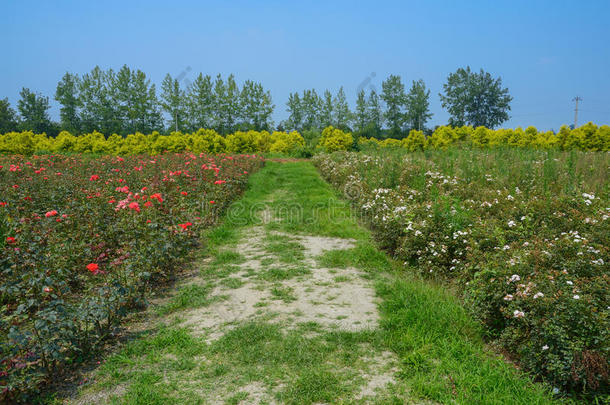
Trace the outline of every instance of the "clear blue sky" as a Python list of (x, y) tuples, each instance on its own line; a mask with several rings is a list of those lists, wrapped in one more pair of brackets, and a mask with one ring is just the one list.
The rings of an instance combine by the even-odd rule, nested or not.
[[(239, 83), (247, 79), (259, 81), (271, 91), (276, 108), (275, 122), (286, 117), (285, 106), (289, 92), (313, 87), (320, 92), (327, 88), (335, 92), (342, 84), (353, 107), (358, 86), (374, 72), (371, 84), (380, 89), (382, 80), (390, 74), (399, 74), (406, 83), (422, 78), (431, 90), (432, 125), (447, 123), (448, 115), (441, 107), (438, 95), (449, 73), (467, 65), (501, 76), (513, 97), (511, 119), (503, 126), (534, 125), (541, 129), (558, 129), (561, 124), (573, 122), (574, 95), (583, 97), (579, 122), (610, 123), (610, 0), (494, 1), (390, 1), (386, 2), (324, 1), (299, 2), (275, 1), (215, 1), (66, 1), (1, 0), (0, 11), (2, 17), (0, 98), (8, 97), (15, 108), (21, 86), (53, 97), (57, 82), (66, 71), (82, 74), (96, 66), (118, 69), (124, 64), (144, 71), (158, 87), (166, 72), (175, 76), (190, 67), (187, 79), (193, 79), (197, 72), (213, 75), (234, 73)], [(53, 99), (52, 117), (58, 117), (58, 106)]]

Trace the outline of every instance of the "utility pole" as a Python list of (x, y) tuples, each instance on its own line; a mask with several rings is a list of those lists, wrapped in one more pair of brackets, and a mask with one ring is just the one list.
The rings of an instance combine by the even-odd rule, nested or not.
[(574, 125), (574, 129), (578, 128), (577, 127), (578, 115), (578, 105), (579, 101), (582, 101), (582, 98), (578, 96), (577, 96), (571, 101), (575, 101), (575, 112)]

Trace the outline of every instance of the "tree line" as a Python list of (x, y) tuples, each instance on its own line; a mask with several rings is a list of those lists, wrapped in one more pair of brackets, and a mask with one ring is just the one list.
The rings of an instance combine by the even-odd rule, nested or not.
[[(142, 71), (124, 66), (116, 72), (112, 69), (104, 70), (97, 66), (82, 76), (67, 72), (56, 86), (55, 99), (60, 105), (60, 123), (53, 122), (49, 115), (49, 98), (26, 88), (21, 89), (16, 112), (10, 105), (7, 98), (0, 100), (0, 133), (19, 130), (30, 130), (55, 136), (61, 129), (77, 134), (96, 130), (108, 135), (114, 133), (118, 134), (183, 131), (195, 131), (200, 128), (213, 129), (224, 135), (239, 130), (274, 130), (320, 131), (330, 125), (368, 137), (388, 138), (403, 138), (412, 129), (431, 131), (426, 126), (432, 115), (430, 111), (430, 92), (423, 80), (414, 80), (407, 92), (400, 76), (392, 75), (382, 82), (380, 94), (373, 87), (367, 94), (364, 90), (358, 91), (355, 108), (351, 110), (342, 86), (334, 95), (327, 89), (320, 97), (314, 88), (290, 94), (285, 107), (289, 117), (275, 126), (272, 117), (275, 108), (270, 92), (257, 82), (246, 80), (240, 88), (232, 74), (225, 79), (219, 74), (214, 78), (200, 73), (193, 82), (183, 87), (179, 79), (167, 74), (161, 84), (161, 90), (157, 96), (157, 88)], [(440, 94), (441, 104), (451, 114), (449, 124), (456, 126), (467, 125), (494, 128), (509, 118), (511, 97), (501, 80), (482, 70), (475, 72), (468, 67), (450, 74)]]

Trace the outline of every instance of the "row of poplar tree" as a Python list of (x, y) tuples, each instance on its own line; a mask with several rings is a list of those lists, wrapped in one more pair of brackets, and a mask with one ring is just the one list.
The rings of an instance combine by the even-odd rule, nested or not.
[[(96, 130), (106, 134), (119, 134), (182, 131), (195, 131), (200, 128), (214, 129), (223, 135), (238, 130), (274, 130), (320, 131), (330, 125), (366, 136), (401, 138), (412, 129), (426, 130), (426, 124), (432, 115), (429, 109), (430, 92), (422, 80), (413, 81), (408, 93), (399, 75), (391, 75), (383, 81), (380, 93), (371, 85), (368, 94), (363, 90), (358, 92), (354, 111), (350, 109), (342, 86), (334, 96), (328, 89), (320, 97), (315, 89), (290, 94), (286, 106), (289, 117), (275, 127), (272, 117), (275, 108), (270, 93), (259, 83), (247, 79), (240, 88), (232, 74), (225, 79), (220, 74), (214, 78), (200, 73), (193, 82), (184, 83), (168, 74), (163, 80), (160, 93), (144, 72), (124, 66), (118, 70), (96, 68), (81, 76), (67, 72), (57, 85), (55, 96), (60, 105), (60, 123), (53, 123), (49, 117), (49, 98), (23, 88), (17, 105), (18, 115), (11, 107), (7, 99), (0, 99), (0, 133), (18, 130), (32, 130), (38, 133), (45, 132), (52, 136), (63, 130), (78, 134)], [(449, 124), (495, 127), (508, 119), (511, 98), (501, 84), (501, 79), (495, 79), (485, 72), (476, 73), (466, 67), (449, 75), (443, 94), (439, 94), (442, 104), (451, 115)]]
[(149, 133), (153, 131), (195, 131), (200, 128), (212, 128), (223, 134), (241, 130), (255, 129), (259, 130), (270, 129), (273, 124), (271, 118), (274, 108), (269, 91), (265, 91), (262, 84), (247, 80), (239, 89), (233, 74), (224, 79), (219, 75), (213, 79), (208, 75), (199, 74), (193, 82), (185, 86), (168, 74), (164, 79), (158, 97), (156, 88), (144, 72), (124, 66), (118, 71), (106, 70), (96, 67), (90, 72), (81, 76), (67, 72), (57, 86), (55, 96), (60, 105), (60, 124), (53, 123), (48, 116), (49, 98), (23, 88), (17, 105), (19, 117), (10, 106), (7, 99), (0, 100), (0, 133), (15, 129), (30, 130), (52, 134), (64, 129), (73, 133), (87, 133), (96, 130), (106, 134)]

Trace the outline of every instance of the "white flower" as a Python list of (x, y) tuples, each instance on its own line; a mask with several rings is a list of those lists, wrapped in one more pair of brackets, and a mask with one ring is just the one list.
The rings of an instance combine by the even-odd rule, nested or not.
[(513, 313), (513, 317), (516, 318), (520, 318), (525, 316), (524, 312), (523, 311), (515, 310)]
[(542, 348), (543, 352), (544, 351), (549, 349), (549, 346), (548, 345), (544, 345)]
[(515, 221), (512, 220), (508, 222), (508, 226), (511, 228), (515, 226), (516, 226), (516, 225)]
[(513, 300), (513, 296), (511, 294), (509, 294), (507, 295), (503, 298), (505, 301), (511, 301)]
[(535, 299), (539, 298), (544, 297), (544, 294), (541, 292), (536, 293), (533, 297)]
[(513, 201), (514, 199), (514, 197), (513, 196), (509, 194), (507, 197), (508, 200)]
[(569, 285), (573, 285), (573, 282), (569, 280), (565, 282)]
[(575, 295), (574, 294), (573, 299), (577, 300), (581, 298), (580, 297), (579, 295)]
[(521, 279), (519, 275), (515, 274), (513, 274), (509, 280), (509, 282), (511, 282), (520, 281)]

